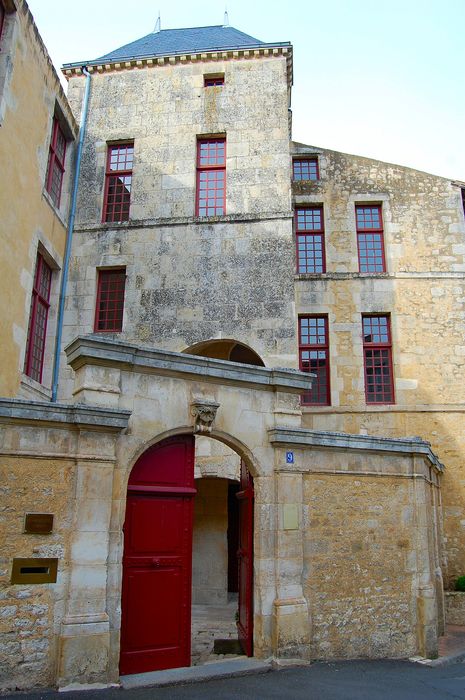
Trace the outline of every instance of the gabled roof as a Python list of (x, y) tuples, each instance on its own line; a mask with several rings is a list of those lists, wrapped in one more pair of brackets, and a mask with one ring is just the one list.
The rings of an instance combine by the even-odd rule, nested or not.
[(141, 38), (111, 52), (95, 60), (110, 62), (150, 56), (164, 56), (182, 53), (197, 53), (203, 51), (235, 49), (265, 46), (263, 42), (232, 27), (219, 25), (214, 26), (180, 29), (169, 29), (151, 33)]

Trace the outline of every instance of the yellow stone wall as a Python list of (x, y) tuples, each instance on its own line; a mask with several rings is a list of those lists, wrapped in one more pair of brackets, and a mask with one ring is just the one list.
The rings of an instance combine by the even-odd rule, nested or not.
[[(430, 442), (433, 450), (445, 466), (443, 485), (447, 566), (444, 572), (447, 585), (465, 571), (465, 481), (464, 472), (465, 444), (464, 427), (465, 397), (463, 336), (465, 311), (465, 224), (459, 188), (446, 179), (398, 166), (294, 143), (293, 152), (318, 155), (320, 166), (320, 181), (292, 183), (295, 205), (318, 204), (324, 206), (327, 272), (320, 275), (295, 275), (297, 314), (328, 314), (331, 367), (331, 406), (304, 408), (304, 425), (309, 428), (396, 437), (417, 435)], [(361, 320), (361, 313), (386, 313), (391, 319), (393, 368), (396, 404), (385, 406), (367, 405), (365, 401)], [(357, 203), (382, 204), (387, 273), (372, 275), (358, 273), (355, 207)]]
[[(39, 458), (24, 455), (8, 456), (4, 454), (0, 458), (0, 474), (3, 507), (0, 514), (0, 540), (2, 544), (0, 571), (0, 592), (2, 607), (0, 622), (0, 687), (10, 689), (52, 685), (55, 681), (57, 646), (57, 635), (64, 610), (67, 591), (67, 573), (70, 558), (69, 541), (72, 530), (72, 509), (75, 467), (72, 460), (49, 457)], [(37, 557), (40, 565), (40, 557), (58, 557), (59, 561), (57, 584), (11, 585), (10, 580), (13, 557)], [(54, 525), (52, 534), (45, 535), (24, 534), (24, 515), (28, 513), (54, 513)], [(35, 434), (50, 440), (58, 438), (54, 431), (41, 431), (36, 428)], [(7, 443), (16, 431), (9, 434), (2, 431), (2, 437)]]
[[(304, 499), (307, 515), (304, 531), (304, 548), (307, 574), (305, 578), (304, 591), (309, 604), (312, 629), (312, 654), (313, 658), (378, 657), (412, 654), (416, 652), (415, 626), (416, 612), (412, 586), (415, 558), (415, 536), (411, 498), (412, 483), (406, 480), (387, 478), (322, 475), (309, 475), (304, 477)], [(346, 644), (350, 634), (350, 645)]]
[[(57, 300), (59, 289), (59, 275), (64, 251), (72, 154), (72, 148), (69, 144), (65, 165), (66, 171), (59, 212), (53, 205), (44, 189), (53, 116), (57, 105), (69, 129), (69, 137), (76, 134), (76, 126), (58, 79), (26, 5), (22, 0), (16, 0), (17, 11), (6, 15), (0, 55), (0, 161), (2, 165), (0, 173), (0, 229), (2, 241), (1, 258), (0, 297), (2, 301), (2, 313), (0, 319), (0, 339), (2, 350), (2, 372), (0, 378), (0, 396), (16, 396), (20, 390), (26, 343), (33, 278), (38, 247), (45, 252), (52, 267), (56, 270), (52, 282), (52, 302)], [(51, 360), (56, 319), (56, 303), (52, 303), (49, 319), (43, 387), (27, 378), (21, 393), (39, 392), (50, 388), (51, 376)]]

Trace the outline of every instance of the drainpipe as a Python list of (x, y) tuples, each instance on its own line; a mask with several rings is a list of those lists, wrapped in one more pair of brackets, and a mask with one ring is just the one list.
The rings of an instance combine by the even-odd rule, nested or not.
[(57, 327), (54, 358), (52, 390), (52, 402), (56, 402), (57, 398), (60, 363), (60, 358), (63, 326), (65, 299), (71, 253), (78, 189), (83, 143), (86, 129), (88, 106), (90, 93), (91, 75), (88, 71), (86, 66), (82, 66), (82, 72), (86, 77), (86, 81), (84, 97), (80, 123), (78, 144), (76, 160), (70, 212), (62, 276), (61, 280), (58, 312), (57, 319)]

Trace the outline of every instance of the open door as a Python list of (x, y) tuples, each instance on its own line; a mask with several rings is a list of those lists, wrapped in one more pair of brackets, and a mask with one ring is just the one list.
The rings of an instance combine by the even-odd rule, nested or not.
[(237, 624), (239, 641), (244, 652), (248, 656), (253, 656), (253, 514), (254, 498), (253, 481), (243, 461), (241, 461), (241, 480), (240, 489), (237, 495), (239, 506), (239, 546), (237, 555), (238, 559), (238, 600), (239, 618)]
[(131, 473), (128, 486), (126, 515), (124, 527), (124, 540), (120, 674), (125, 675), (190, 665), (193, 498), (195, 494), (194, 481), (194, 436), (178, 436), (164, 441), (150, 449), (139, 458)]

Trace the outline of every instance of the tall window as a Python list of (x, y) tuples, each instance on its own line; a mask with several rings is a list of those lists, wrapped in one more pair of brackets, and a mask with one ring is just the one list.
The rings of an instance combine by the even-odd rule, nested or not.
[(311, 158), (293, 158), (293, 180), (295, 181), (310, 180), (315, 181), (319, 179), (318, 157), (313, 157)]
[(312, 373), (316, 375), (312, 380), (312, 389), (302, 395), (302, 404), (307, 405), (330, 405), (329, 361), (328, 316), (304, 316), (299, 318), (299, 363), (301, 371)]
[(296, 237), (297, 251), (297, 273), (325, 273), (324, 229), (323, 210), (321, 206), (296, 209), (295, 214)]
[(226, 150), (226, 138), (221, 138), (198, 139), (197, 150), (197, 183), (196, 206), (196, 216), (202, 217), (224, 215), (225, 209), (226, 162), (225, 158)]
[(5, 15), (5, 11), (4, 6), (2, 0), (0, 0), (0, 41), (1, 39), (4, 22)]
[(98, 277), (96, 311), (94, 332), (120, 332), (122, 329), (126, 273), (125, 269), (120, 269), (116, 270), (99, 270)]
[(363, 273), (374, 273), (385, 272), (386, 268), (385, 264), (384, 245), (382, 213), (380, 205), (371, 206), (367, 205), (356, 205), (356, 223), (359, 261), (359, 271)]
[(105, 184), (103, 214), (102, 218), (103, 222), (121, 222), (129, 220), (130, 203), (134, 149), (134, 142), (112, 145), (108, 147)]
[(24, 373), (38, 382), (42, 381), (43, 362), (47, 327), (52, 271), (40, 253), (38, 253), (36, 263), (31, 302), (26, 350)]
[(55, 117), (53, 121), (52, 135), (50, 143), (48, 164), (46, 182), (46, 189), (56, 207), (60, 205), (63, 177), (65, 169), (66, 139), (58, 121)]
[(366, 403), (389, 404), (394, 402), (394, 393), (392, 363), (392, 348), (390, 324), (390, 319), (388, 315), (366, 315), (362, 317), (365, 385)]

